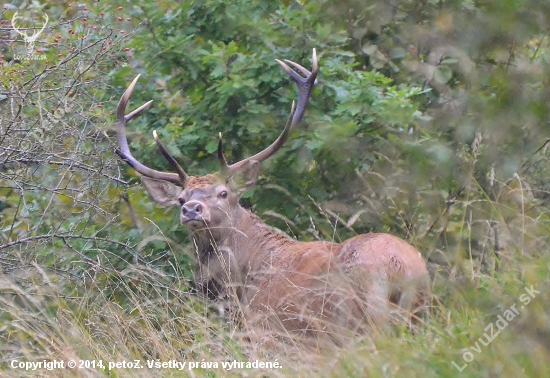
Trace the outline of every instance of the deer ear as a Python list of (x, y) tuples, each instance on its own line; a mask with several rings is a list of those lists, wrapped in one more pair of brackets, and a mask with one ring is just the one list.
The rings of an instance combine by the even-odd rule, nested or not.
[(232, 174), (228, 181), (230, 187), (238, 193), (242, 194), (254, 187), (258, 179), (260, 168), (260, 163), (255, 160), (250, 160), (245, 162), (239, 170)]
[(142, 176), (141, 180), (147, 191), (152, 200), (156, 202), (161, 205), (166, 206), (179, 205), (178, 198), (182, 191), (182, 188), (167, 181), (154, 179), (148, 177)]

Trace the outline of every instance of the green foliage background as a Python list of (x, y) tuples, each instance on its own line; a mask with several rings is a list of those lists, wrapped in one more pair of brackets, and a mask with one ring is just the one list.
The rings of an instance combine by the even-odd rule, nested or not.
[[(227, 157), (232, 162), (254, 154), (273, 141), (281, 131), (297, 91), (273, 59), (289, 59), (310, 68), (312, 47), (317, 49), (320, 62), (319, 79), (303, 123), (279, 153), (264, 164), (260, 184), (241, 201), (267, 222), (299, 240), (340, 240), (364, 232), (389, 232), (412, 242), (429, 262), (435, 295), (431, 320), (420, 334), (389, 336), (374, 341), (378, 356), (360, 347), (343, 357), (337, 366), (350, 376), (379, 375), (388, 360), (390, 376), (405, 368), (431, 377), (458, 373), (451, 365), (484, 333), (484, 327), (520, 296), (526, 286), (535, 285), (541, 293), (516, 322), (478, 356), (463, 374), (487, 376), (518, 373), (535, 377), (547, 374), (549, 260), (548, 145), (550, 134), (549, 45), (550, 3), (532, 0), (342, 1), (111, 1), (72, 3), (65, 1), (15, 1), (3, 7), (0, 42), (0, 262), (3, 268), (4, 310), (0, 310), (0, 329), (8, 330), (3, 347), (11, 355), (50, 358), (33, 332), (12, 326), (18, 317), (33, 325), (33, 315), (47, 307), (52, 315), (66, 310), (70, 325), (80, 331), (88, 319), (122, 318), (147, 325), (129, 336), (91, 338), (73, 353), (84, 358), (144, 357), (150, 352), (139, 347), (158, 330), (170, 324), (172, 337), (153, 339), (164, 346), (154, 358), (167, 358), (213, 332), (189, 333), (192, 325), (178, 323), (176, 315), (205, 307), (190, 291), (193, 249), (174, 209), (161, 209), (148, 199), (136, 174), (115, 156), (114, 110), (120, 96), (137, 73), (142, 75), (130, 104), (136, 107), (153, 98), (154, 106), (128, 126), (131, 147), (138, 160), (157, 169), (169, 169), (150, 137), (155, 128), (171, 152), (191, 174), (203, 174), (217, 170), (215, 154), (218, 131), (224, 135)], [(47, 61), (17, 59), (26, 48), (9, 23), (16, 9), (23, 15), (22, 23), (28, 27), (45, 12), (50, 22), (35, 44)], [(225, 348), (222, 354), (198, 348), (196, 357), (232, 355), (246, 346), (227, 348), (227, 340), (211, 339)], [(53, 355), (74, 342), (44, 314), (60, 344)], [(160, 304), (155, 313), (135, 313), (149, 295)], [(110, 346), (120, 348), (121, 340), (127, 340), (119, 355), (106, 353)], [(288, 371), (305, 373), (289, 362)], [(98, 320), (96, 331), (100, 335), (105, 324)]]

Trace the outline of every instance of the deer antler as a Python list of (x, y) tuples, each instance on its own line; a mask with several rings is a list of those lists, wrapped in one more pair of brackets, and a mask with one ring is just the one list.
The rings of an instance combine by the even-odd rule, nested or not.
[[(310, 97), (319, 69), (315, 48), (313, 49), (312, 60), (313, 67), (311, 72), (300, 65), (288, 60), (283, 61), (275, 60), (288, 73), (291, 79), (298, 85), (299, 93), (297, 106), (293, 101), (288, 120), (281, 134), (272, 144), (262, 151), (248, 158), (228, 166), (224, 153), (222, 138), (220, 132), (218, 146), (218, 157), (220, 164), (220, 172), (226, 178), (245, 165), (247, 161), (254, 160), (261, 162), (267, 159), (277, 152), (285, 143), (290, 133), (302, 119)], [(152, 104), (151, 100), (125, 116), (126, 106), (138, 80), (139, 74), (133, 81), (121, 97), (117, 110), (117, 131), (119, 147), (116, 151), (128, 164), (140, 173), (149, 177), (183, 185), (189, 176), (171, 155), (160, 141), (155, 130), (153, 134), (160, 151), (177, 173), (163, 172), (152, 169), (142, 164), (134, 158), (129, 149), (125, 131), (126, 122), (139, 115)], [(294, 69), (298, 70), (304, 77), (297, 73)]]
[(136, 159), (132, 155), (129, 148), (126, 136), (125, 129), (126, 122), (139, 115), (151, 105), (153, 101), (149, 101), (125, 116), (125, 110), (130, 97), (140, 76), (139, 74), (132, 82), (120, 99), (117, 111), (117, 129), (118, 141), (120, 148), (115, 151), (123, 159), (133, 168), (140, 173), (146, 176), (161, 180), (165, 180), (177, 184), (183, 185), (188, 176), (180, 165), (174, 159), (160, 142), (155, 131), (154, 136), (158, 146), (164, 156), (178, 173), (163, 172), (152, 169), (142, 164)]
[[(218, 158), (220, 162), (220, 170), (222, 174), (229, 175), (233, 172), (239, 170), (248, 160), (254, 160), (261, 162), (267, 159), (277, 152), (285, 143), (290, 133), (303, 117), (319, 70), (317, 58), (315, 49), (313, 49), (312, 56), (312, 70), (311, 72), (295, 62), (288, 60), (284, 62), (276, 59), (276, 61), (289, 75), (291, 79), (298, 85), (299, 91), (298, 103), (295, 109), (293, 102), (289, 119), (280, 135), (272, 144), (262, 151), (252, 156), (231, 165), (227, 164), (222, 148), (222, 140), (220, 135), (218, 146)], [(300, 76), (295, 70), (289, 67), (289, 65), (302, 73), (304, 77)]]

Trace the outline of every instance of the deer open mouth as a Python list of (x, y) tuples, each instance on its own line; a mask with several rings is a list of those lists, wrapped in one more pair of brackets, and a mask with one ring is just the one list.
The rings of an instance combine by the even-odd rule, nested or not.
[(181, 223), (187, 225), (192, 226), (203, 225), (205, 224), (205, 220), (201, 217), (200, 216), (190, 217), (184, 216), (186, 217), (181, 217)]

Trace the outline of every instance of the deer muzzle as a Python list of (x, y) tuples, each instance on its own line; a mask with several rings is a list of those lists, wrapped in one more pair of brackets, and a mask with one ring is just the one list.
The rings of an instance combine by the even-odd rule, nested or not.
[(210, 214), (206, 206), (203, 202), (195, 200), (191, 200), (183, 204), (181, 208), (181, 220), (182, 224), (205, 223), (210, 221)]

